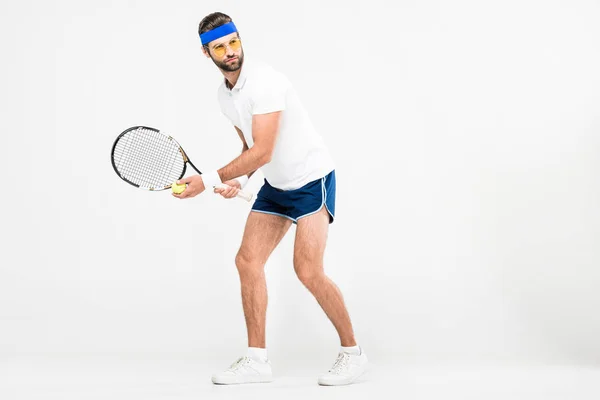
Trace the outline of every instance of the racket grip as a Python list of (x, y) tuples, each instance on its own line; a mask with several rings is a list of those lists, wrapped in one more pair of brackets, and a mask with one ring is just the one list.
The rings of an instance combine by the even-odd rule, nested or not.
[(252, 200), (253, 194), (251, 193), (247, 193), (245, 192), (240, 190), (237, 195), (237, 197), (239, 197), (249, 202)]
[[(249, 202), (252, 200), (253, 196), (253, 194), (252, 193), (248, 193), (240, 190), (237, 195), (237, 197), (241, 198)], [(221, 185), (217, 185), (214, 187), (221, 188), (227, 188), (228, 186), (224, 184), (219, 184)]]

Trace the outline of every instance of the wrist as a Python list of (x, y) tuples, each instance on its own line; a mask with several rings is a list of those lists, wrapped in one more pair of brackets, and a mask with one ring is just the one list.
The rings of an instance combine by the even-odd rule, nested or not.
[(215, 170), (216, 171), (212, 171), (202, 174), (203, 184), (204, 182), (205, 189), (211, 189), (216, 186), (222, 183), (219, 175), (217, 171)]

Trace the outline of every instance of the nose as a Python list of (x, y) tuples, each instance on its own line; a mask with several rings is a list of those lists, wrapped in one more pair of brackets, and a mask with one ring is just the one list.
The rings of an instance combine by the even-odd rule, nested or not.
[(235, 52), (228, 44), (226, 47), (226, 56), (229, 58), (233, 56), (235, 56)]

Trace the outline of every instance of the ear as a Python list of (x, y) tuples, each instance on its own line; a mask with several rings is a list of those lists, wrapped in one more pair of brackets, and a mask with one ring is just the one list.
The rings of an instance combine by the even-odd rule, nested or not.
[(207, 47), (202, 46), (202, 50), (204, 54), (207, 58), (210, 58), (210, 56), (206, 48)]

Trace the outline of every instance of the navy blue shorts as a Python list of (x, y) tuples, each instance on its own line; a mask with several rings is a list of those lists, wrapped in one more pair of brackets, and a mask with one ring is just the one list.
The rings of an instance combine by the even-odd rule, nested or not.
[(270, 185), (266, 179), (264, 184), (258, 192), (256, 200), (253, 205), (252, 211), (282, 216), (291, 220), (295, 223), (301, 218), (317, 213), (324, 205), (328, 211), (330, 216), (330, 223), (334, 222), (336, 186), (335, 170), (326, 176), (317, 180), (310, 182), (302, 187), (294, 190), (281, 190)]

